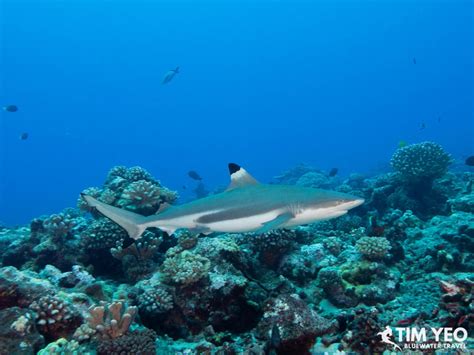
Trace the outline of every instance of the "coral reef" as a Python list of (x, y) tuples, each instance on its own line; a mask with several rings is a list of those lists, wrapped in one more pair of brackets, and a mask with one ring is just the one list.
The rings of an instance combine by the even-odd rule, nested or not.
[(409, 145), (398, 149), (394, 154), (391, 160), (391, 164), (396, 171), (400, 173), (403, 178), (411, 182), (418, 182), (424, 180), (433, 180), (442, 176), (446, 173), (451, 160), (450, 155), (446, 153), (440, 145), (432, 142), (425, 142)]
[[(0, 353), (81, 354), (314, 354), (328, 352), (380, 353), (392, 351), (392, 346), (382, 342), (379, 334), (387, 327), (464, 327), (471, 335), (473, 330), (474, 211), (473, 172), (449, 169), (451, 157), (437, 144), (425, 142), (400, 148), (391, 159), (395, 172), (368, 175), (330, 176), (325, 172), (303, 164), (275, 178), (280, 183), (329, 188), (363, 197), (367, 203), (342, 217), (288, 230), (276, 230), (264, 233), (197, 235), (185, 230), (178, 231), (172, 236), (151, 227), (132, 245), (122, 228), (91, 209), (79, 198), (78, 208), (36, 218), (28, 226), (0, 229)], [(118, 166), (111, 169), (102, 187), (85, 189), (86, 193), (104, 202), (146, 215), (154, 214), (166, 203), (173, 203), (178, 197), (143, 168)]]
[(36, 324), (39, 331), (42, 334), (48, 339), (58, 339), (66, 336), (74, 331), (80, 324), (81, 320), (79, 315), (70, 304), (59, 298), (54, 296), (43, 296), (28, 307), (36, 313)]
[(357, 250), (365, 257), (370, 260), (380, 260), (387, 256), (388, 253), (391, 248), (389, 241), (384, 237), (366, 237), (364, 236), (357, 240), (356, 245)]

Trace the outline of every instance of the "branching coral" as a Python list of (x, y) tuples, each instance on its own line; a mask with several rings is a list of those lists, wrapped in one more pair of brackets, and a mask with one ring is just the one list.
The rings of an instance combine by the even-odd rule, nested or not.
[(431, 180), (440, 177), (445, 174), (451, 161), (450, 155), (446, 153), (440, 145), (432, 142), (422, 142), (424, 143), (415, 144), (400, 148), (395, 152), (391, 160), (391, 164), (394, 169), (400, 173), (402, 177), (411, 182), (418, 182), (424, 179)]
[(138, 306), (140, 314), (150, 315), (162, 313), (167, 311), (173, 308), (173, 297), (167, 289), (163, 287), (159, 286), (157, 287), (144, 289), (140, 289), (138, 296), (136, 298), (136, 303)]
[(123, 242), (127, 235), (125, 230), (113, 222), (105, 218), (101, 218), (91, 223), (89, 227), (84, 231), (81, 234), (82, 243), (86, 249), (91, 250), (109, 249), (115, 247), (118, 242)]
[(210, 260), (200, 255), (191, 252), (186, 250), (180, 253), (167, 258), (165, 260), (163, 264), (163, 272), (168, 279), (175, 283), (183, 285), (190, 285), (200, 280), (207, 275), (210, 267)]
[(89, 308), (88, 326), (97, 332), (98, 337), (102, 339), (114, 339), (122, 336), (128, 332), (137, 312), (137, 308), (133, 306), (126, 308), (122, 302), (113, 302), (106, 307), (102, 306), (97, 306)]
[(388, 253), (391, 248), (390, 243), (385, 237), (370, 237), (364, 236), (357, 240), (356, 245), (357, 250), (365, 257), (370, 260), (380, 260), (387, 256)]
[(43, 221), (43, 226), (46, 232), (51, 235), (54, 239), (65, 238), (71, 233), (71, 229), (75, 226), (73, 219), (68, 214), (63, 213), (59, 214), (53, 214)]
[(145, 211), (152, 210), (156, 211), (161, 201), (161, 192), (158, 186), (148, 181), (142, 180), (138, 180), (140, 181), (135, 181), (128, 185), (123, 192), (118, 202), (119, 206), (127, 209), (133, 211)]
[(122, 260), (124, 256), (128, 255), (132, 255), (138, 260), (145, 260), (152, 259), (158, 250), (159, 247), (162, 242), (162, 238), (159, 235), (149, 231), (145, 231), (142, 237), (138, 240), (132, 245), (127, 248), (123, 248), (121, 241), (117, 241), (115, 247), (110, 250), (112, 255), (117, 259)]

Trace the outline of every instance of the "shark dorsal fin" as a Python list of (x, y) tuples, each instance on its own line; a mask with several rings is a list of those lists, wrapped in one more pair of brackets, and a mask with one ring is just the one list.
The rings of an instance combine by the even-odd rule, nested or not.
[(228, 164), (231, 182), (226, 191), (232, 190), (241, 187), (258, 184), (258, 181), (254, 178), (244, 169), (238, 165), (234, 163), (230, 163)]

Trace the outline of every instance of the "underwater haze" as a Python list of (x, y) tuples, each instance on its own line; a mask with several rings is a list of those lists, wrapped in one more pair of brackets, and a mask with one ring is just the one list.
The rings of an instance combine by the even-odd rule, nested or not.
[[(199, 1), (16, 1), (4, 0), (1, 5), (1, 102), (19, 106), (17, 113), (1, 112), (1, 193), (0, 220), (8, 225), (26, 222), (35, 216), (75, 205), (78, 192), (85, 187), (99, 184), (105, 173), (114, 165), (143, 166), (160, 178), (165, 185), (178, 190), (190, 183), (185, 173), (192, 168), (203, 176), (209, 189), (227, 184), (226, 165), (231, 160), (243, 165), (262, 181), (269, 181), (284, 170), (302, 162), (327, 170), (337, 166), (341, 174), (382, 169), (400, 141), (411, 143), (434, 139), (460, 160), (473, 152), (473, 6), (471, 1)], [(181, 72), (167, 85), (160, 84), (164, 74), (178, 65)], [(18, 139), (23, 132), (30, 134), (27, 140)], [(189, 191), (179, 191), (185, 197)]]
[(474, 354), (474, 2), (470, 0), (306, 0), (181, 1), (0, 0), (0, 354), (285, 355), (364, 354)]

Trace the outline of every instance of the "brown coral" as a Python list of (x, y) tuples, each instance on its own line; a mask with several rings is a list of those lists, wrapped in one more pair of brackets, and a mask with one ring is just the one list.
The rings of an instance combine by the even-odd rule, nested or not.
[(130, 307), (126, 308), (122, 302), (113, 302), (106, 307), (102, 306), (91, 307), (89, 310), (88, 324), (90, 328), (95, 330), (99, 338), (106, 339), (114, 339), (126, 334), (129, 330), (129, 328), (135, 317), (137, 311), (137, 307)]

